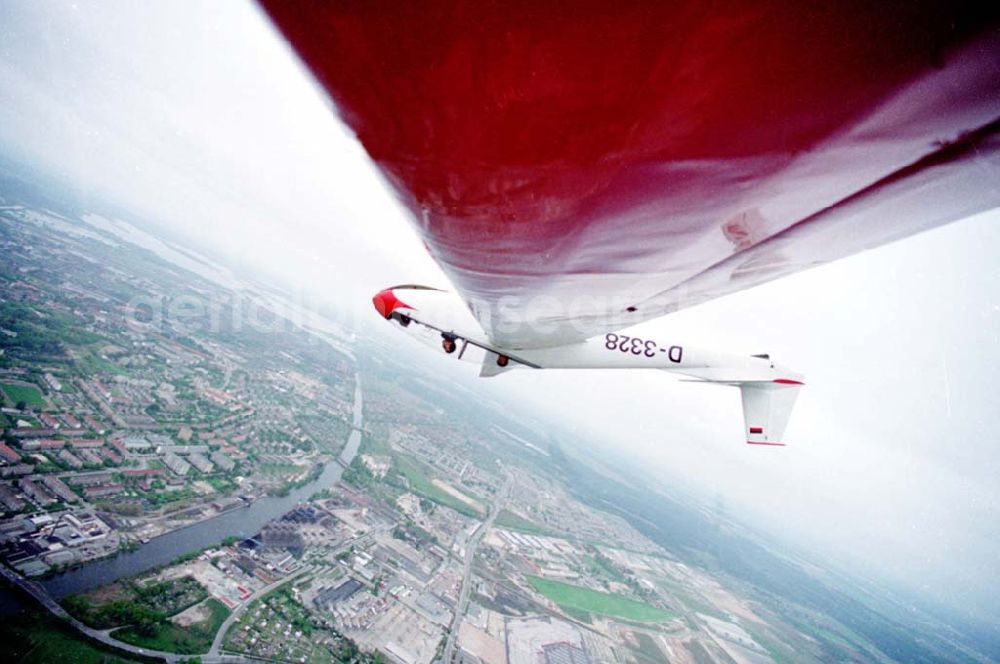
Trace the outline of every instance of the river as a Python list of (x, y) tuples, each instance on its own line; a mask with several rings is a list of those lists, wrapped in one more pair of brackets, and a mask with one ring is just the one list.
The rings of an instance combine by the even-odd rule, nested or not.
[(316, 480), (291, 491), (286, 497), (268, 496), (258, 499), (247, 508), (237, 508), (216, 517), (167, 533), (139, 546), (136, 550), (93, 562), (42, 581), (42, 584), (53, 597), (59, 598), (108, 584), (120, 578), (133, 576), (152, 568), (166, 564), (182, 554), (219, 544), (224, 537), (233, 536), (244, 538), (257, 534), (266, 523), (281, 516), (316, 492), (331, 487), (339, 481), (345, 467), (350, 464), (357, 452), (361, 441), (360, 431), (363, 421), (363, 407), (360, 377), (356, 375), (356, 387), (353, 408), (353, 428), (338, 461), (330, 461)]

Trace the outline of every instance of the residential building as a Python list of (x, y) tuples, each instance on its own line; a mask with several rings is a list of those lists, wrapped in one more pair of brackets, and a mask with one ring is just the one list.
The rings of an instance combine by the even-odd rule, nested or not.
[(189, 463), (202, 473), (210, 473), (214, 468), (214, 464), (201, 454), (200, 453), (196, 453), (190, 455), (187, 459)]
[(118, 494), (123, 490), (123, 486), (119, 484), (110, 484), (108, 485), (94, 486), (88, 487), (84, 489), (84, 494), (88, 499), (108, 496)]
[(235, 463), (231, 458), (221, 451), (217, 451), (210, 456), (211, 460), (218, 468), (224, 472), (229, 472), (235, 467)]
[(15, 463), (20, 461), (20, 455), (6, 444), (0, 443), (0, 458), (1, 458), (8, 463)]
[(31, 474), (34, 470), (34, 466), (22, 463), (9, 466), (0, 467), (0, 477), (10, 477)]
[(58, 453), (58, 458), (71, 467), (75, 469), (80, 469), (83, 465), (83, 461), (65, 448)]
[(0, 484), (0, 506), (1, 504), (6, 512), (17, 512), (24, 508), (24, 503), (8, 485), (4, 484)]
[(47, 490), (60, 499), (66, 502), (73, 502), (77, 501), (77, 496), (64, 482), (55, 476), (50, 475), (42, 478), (41, 482)]
[(37, 504), (43, 507), (50, 505), (57, 501), (50, 495), (41, 487), (31, 480), (27, 479), (21, 479), (19, 486), (21, 492)]
[(186, 461), (173, 453), (168, 453), (162, 457), (164, 464), (177, 475), (182, 476), (186, 475), (190, 469), (190, 464)]

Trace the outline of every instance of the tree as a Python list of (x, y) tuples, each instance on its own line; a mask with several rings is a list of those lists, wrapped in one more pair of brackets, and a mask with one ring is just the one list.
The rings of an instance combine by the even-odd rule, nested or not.
[(72, 615), (83, 622), (90, 624), (91, 622), (90, 614), (91, 610), (91, 605), (88, 600), (78, 595), (69, 595), (62, 600), (63, 608)]
[(22, 412), (26, 410), (27, 408), (27, 404), (25, 400), (19, 400), (16, 405), (17, 409)]

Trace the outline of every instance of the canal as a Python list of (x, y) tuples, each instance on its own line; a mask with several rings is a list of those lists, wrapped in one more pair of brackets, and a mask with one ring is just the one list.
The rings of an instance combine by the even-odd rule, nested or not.
[(55, 599), (108, 584), (120, 578), (132, 576), (158, 566), (167, 564), (182, 554), (219, 544), (226, 537), (233, 536), (244, 538), (257, 534), (266, 523), (281, 516), (316, 492), (333, 486), (339, 481), (345, 467), (350, 464), (357, 452), (361, 441), (360, 431), (363, 421), (363, 407), (360, 377), (356, 375), (356, 387), (353, 408), (353, 427), (347, 443), (338, 460), (327, 463), (317, 479), (281, 497), (273, 496), (262, 497), (246, 508), (238, 508), (208, 520), (167, 533), (139, 546), (136, 550), (93, 562), (42, 581), (42, 585)]

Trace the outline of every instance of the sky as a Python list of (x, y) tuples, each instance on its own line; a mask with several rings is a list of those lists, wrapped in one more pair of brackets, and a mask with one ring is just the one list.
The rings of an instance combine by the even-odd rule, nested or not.
[[(738, 391), (680, 383), (659, 372), (514, 372), (489, 380), (475, 379), (475, 367), (446, 362), (403, 336), (384, 337), (443, 377), (579, 431), (579, 444), (630, 462), (666, 485), (725, 503), (729, 512), (775, 535), (989, 621), (1000, 622), (1000, 450), (996, 376), (1000, 367), (1000, 213), (991, 212), (641, 325), (636, 332), (734, 352), (769, 352), (779, 362), (807, 375), (787, 433), (788, 448), (761, 449), (743, 444)], [(241, 0), (94, 3), (15, 0), (0, 5), (0, 150), (11, 158), (42, 168), (89, 196), (134, 211), (147, 227), (206, 253), (239, 272), (283, 286), (304, 302), (335, 305), (361, 334), (390, 334), (371, 309), (370, 295), (388, 284), (415, 282), (447, 287), (447, 280), (426, 253), (402, 210), (321, 92), (255, 6)]]

